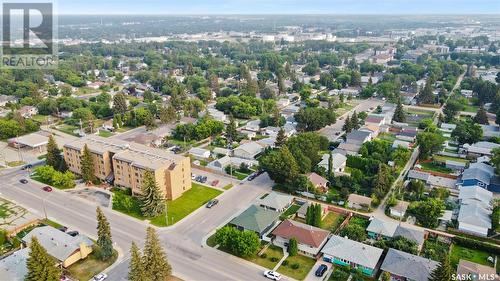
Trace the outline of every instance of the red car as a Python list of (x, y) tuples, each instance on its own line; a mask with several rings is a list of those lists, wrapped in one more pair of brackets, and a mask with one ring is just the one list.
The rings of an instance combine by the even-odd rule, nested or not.
[(51, 192), (52, 190), (53, 189), (49, 186), (46, 186), (41, 189), (47, 192)]
[(217, 186), (219, 182), (219, 180), (214, 180), (213, 182), (212, 180), (211, 186)]

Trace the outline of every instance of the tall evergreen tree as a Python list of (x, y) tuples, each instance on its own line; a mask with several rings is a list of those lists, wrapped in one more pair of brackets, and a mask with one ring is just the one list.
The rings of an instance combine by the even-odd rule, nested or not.
[(231, 143), (234, 141), (236, 141), (238, 132), (237, 133), (237, 128), (236, 123), (233, 116), (231, 114), (229, 117), (229, 123), (226, 127), (226, 136), (230, 143)]
[(351, 119), (349, 115), (348, 115), (345, 120), (345, 122), (343, 126), (343, 130), (347, 133), (350, 133), (352, 131), (353, 127), (351, 124)]
[(67, 170), (67, 167), (64, 159), (61, 154), (61, 150), (58, 147), (53, 135), (50, 135), (49, 138), (47, 146), (46, 164), (53, 167), (55, 169), (63, 172)]
[(429, 78), (424, 87), (420, 92), (417, 98), (420, 104), (434, 104), (435, 102), (435, 98), (432, 87), (431, 80), (433, 80)]
[(431, 281), (448, 281), (452, 280), (452, 275), (453, 269), (452, 271), (448, 255), (444, 255), (441, 259), (439, 266), (432, 271), (428, 280)]
[(165, 211), (165, 197), (163, 193), (156, 182), (153, 172), (147, 171), (144, 175), (143, 183), (141, 190), (141, 195), (139, 196), (140, 204), (141, 211), (144, 216), (149, 217), (153, 217), (157, 216), (161, 214)]
[(351, 117), (351, 121), (350, 121), (352, 128), (352, 129), (356, 130), (360, 128), (359, 121), (359, 117), (358, 119), (357, 113), (358, 112), (354, 111), (352, 116)]
[(327, 171), (328, 177), (332, 176), (333, 166), (333, 157), (331, 152), (329, 153), (328, 164), (328, 173)]
[(296, 256), (298, 251), (298, 244), (296, 238), (293, 237), (289, 240), (288, 249), (289, 256)]
[(393, 121), (402, 123), (406, 121), (406, 117), (404, 111), (401, 101), (402, 100), (398, 100), (398, 101), (393, 117)]
[(128, 281), (144, 281), (148, 280), (147, 275), (145, 271), (141, 253), (139, 249), (136, 244), (132, 242), (130, 253), (131, 253), (131, 257), (129, 265)]
[(485, 106), (481, 106), (478, 111), (474, 118), (474, 121), (479, 124), (489, 124), (487, 113), (484, 107)]
[(171, 267), (168, 262), (167, 257), (164, 251), (161, 246), (159, 239), (156, 232), (153, 227), (148, 227), (147, 231), (147, 235), (144, 249), (143, 254), (143, 260), (144, 270), (151, 280), (166, 280), (167, 277), (171, 275)]
[(314, 207), (314, 217), (313, 226), (320, 227), (321, 225), (321, 218), (322, 220), (321, 211), (321, 204), (315, 204)]
[(27, 261), (26, 260), (27, 273), (24, 280), (29, 281), (56, 281), (60, 279), (61, 270), (56, 266), (56, 262), (47, 252), (41, 245), (38, 241), (36, 237), (32, 237), (29, 255)]
[(275, 144), (276, 147), (280, 147), (284, 145), (285, 145), (287, 137), (286, 138), (285, 132), (283, 127), (282, 126), (278, 132), (276, 139)]
[(177, 116), (175, 108), (171, 105), (168, 105), (170, 106), (160, 108), (159, 116), (161, 123), (166, 124), (175, 121)]
[(94, 164), (91, 153), (87, 145), (87, 144), (84, 145), (83, 154), (81, 160), (81, 172), (83, 180), (87, 183), (92, 182), (94, 182), (96, 179), (94, 172), (95, 172), (94, 168)]
[(98, 238), (96, 244), (98, 247), (98, 255), (101, 260), (108, 260), (113, 254), (113, 245), (111, 232), (109, 222), (100, 208), (101, 207), (97, 207), (96, 211), (97, 223), (97, 232)]
[(113, 110), (115, 114), (117, 113), (122, 114), (126, 112), (127, 110), (127, 106), (125, 94), (119, 93), (113, 97)]

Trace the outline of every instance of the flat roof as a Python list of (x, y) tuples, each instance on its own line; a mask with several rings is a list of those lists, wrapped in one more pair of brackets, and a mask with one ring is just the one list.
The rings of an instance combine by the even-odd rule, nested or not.
[(31, 133), (31, 134), (9, 139), (9, 142), (13, 142), (24, 146), (28, 146), (34, 148), (40, 147), (48, 144), (48, 137), (40, 134), (38, 133)]

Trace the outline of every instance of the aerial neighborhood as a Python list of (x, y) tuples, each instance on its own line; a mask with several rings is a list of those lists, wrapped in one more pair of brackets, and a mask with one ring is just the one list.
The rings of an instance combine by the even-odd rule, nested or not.
[(494, 17), (394, 18), (380, 23), (373, 19), (262, 16), (258, 19), (248, 16), (136, 17), (104, 17), (98, 21), (90, 16), (59, 21), (59, 61), (55, 69), (0, 69), (0, 166), (0, 280), (238, 280), (415, 281), (500, 280), (500, 20)]

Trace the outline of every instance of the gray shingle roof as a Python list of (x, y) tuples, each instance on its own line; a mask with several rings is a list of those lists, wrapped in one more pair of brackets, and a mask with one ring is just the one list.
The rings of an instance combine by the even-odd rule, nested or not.
[(405, 277), (411, 280), (420, 281), (427, 281), (431, 272), (439, 265), (438, 262), (432, 261), (432, 260), (417, 256), (397, 250), (390, 248), (382, 264), (381, 269), (396, 275)]
[(491, 228), (491, 220), (490, 216), (492, 211), (483, 207), (483, 203), (477, 201), (471, 200), (466, 200), (461, 203), (458, 219), (458, 223), (464, 223), (484, 228)]
[(0, 261), (0, 280), (23, 281), (26, 274), (28, 270), (27, 269), (26, 262), (29, 255), (30, 249), (27, 247), (13, 253)]
[(273, 208), (277, 210), (282, 209), (289, 205), (293, 200), (293, 197), (289, 195), (275, 192), (271, 192), (264, 198), (259, 201), (259, 204), (264, 206), (267, 207)]
[(413, 241), (417, 242), (418, 245), (423, 245), (425, 239), (424, 236), (425, 236), (424, 232), (416, 229), (406, 227), (399, 225), (394, 233), (394, 237), (401, 236)]
[(382, 249), (371, 246), (339, 236), (333, 235), (325, 245), (321, 251), (322, 253), (339, 258), (350, 261), (357, 264), (370, 268), (374, 269), (380, 259), (383, 252)]
[(280, 214), (277, 212), (268, 210), (258, 206), (252, 205), (238, 216), (234, 218), (230, 221), (230, 224), (242, 227), (242, 228), (260, 233), (277, 220)]
[(42, 227), (38, 227), (29, 232), (23, 239), (24, 242), (28, 244), (31, 242), (32, 237), (36, 237), (42, 246), (46, 249), (49, 254), (60, 261), (64, 261), (72, 254), (77, 250), (80, 249), (80, 244), (83, 243), (88, 246), (92, 246), (93, 242), (87, 237), (82, 235), (78, 235), (73, 237), (51, 226), (44, 226)]

